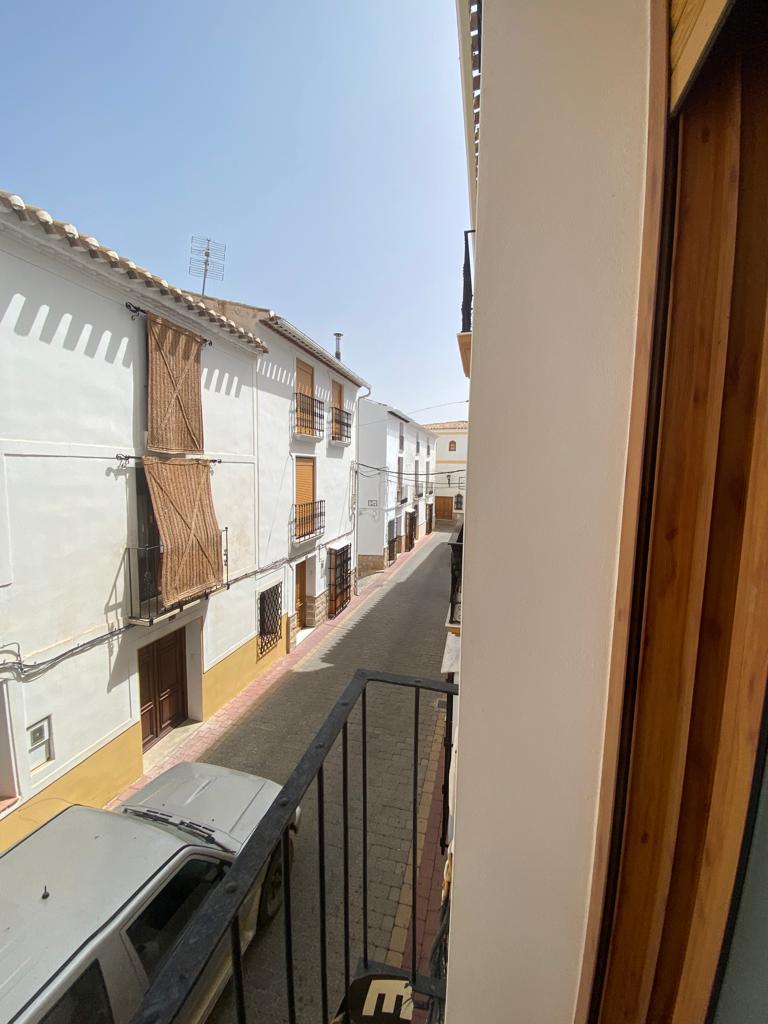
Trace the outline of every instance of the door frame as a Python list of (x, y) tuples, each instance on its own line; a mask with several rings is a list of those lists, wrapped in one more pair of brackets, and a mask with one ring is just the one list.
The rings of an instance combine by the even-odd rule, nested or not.
[[(671, 238), (661, 216), (660, 181), (667, 180), (668, 206), (675, 207), (674, 158), (676, 123), (672, 123), (666, 174), (650, 167), (654, 103), (649, 124), (649, 164), (646, 200), (635, 373), (604, 752), (592, 891), (576, 1023), (623, 1019), (639, 1024), (663, 1019), (666, 1024), (704, 1024), (715, 984), (745, 830), (763, 708), (767, 654), (755, 624), (768, 618), (768, 596), (757, 566), (768, 562), (768, 545), (760, 533), (758, 510), (768, 505), (768, 483), (756, 469), (768, 462), (768, 402), (768, 338), (752, 331), (750, 345), (761, 352), (754, 398), (737, 395), (751, 369), (749, 362), (725, 372), (724, 426), (712, 401), (713, 426), (718, 478), (743, 466), (743, 509), (728, 508), (728, 490), (712, 482), (712, 528), (708, 521), (696, 576), (707, 608), (720, 610), (729, 642), (714, 698), (710, 687), (698, 685), (710, 615), (699, 629), (691, 625), (696, 681), (689, 656), (686, 672), (691, 703), (677, 723), (667, 761), (659, 756), (660, 737), (647, 713), (639, 719), (635, 697), (648, 701), (642, 671), (647, 652), (644, 639), (647, 604), (656, 600), (646, 587), (647, 559), (653, 545), (677, 546), (677, 534), (662, 535), (662, 519), (654, 503), (658, 473), (658, 417), (664, 401), (669, 277), (663, 265), (673, 254)], [(665, 866), (634, 902), (639, 918), (651, 914), (640, 927), (627, 925), (628, 891), (616, 891), (622, 877), (635, 879), (648, 850), (655, 845)], [(639, 810), (645, 785), (654, 773), (665, 788), (665, 813), (643, 829)], [(729, 596), (709, 581), (729, 547), (727, 514), (733, 519), (739, 540)], [(608, 960), (606, 945), (613, 947), (615, 906), (625, 909), (623, 946)], [(744, 308), (738, 290), (747, 278), (743, 274), (725, 287), (726, 312)], [(601, 1007), (604, 980), (615, 969), (625, 974), (613, 983), (614, 1000)], [(666, 108), (656, 102), (656, 149), (667, 130)], [(651, 39), (665, 38), (668, 9), (662, 4)], [(740, 117), (722, 116), (724, 139), (742, 125)], [(740, 169), (734, 207), (751, 195)], [(614, 996), (629, 989), (637, 991), (637, 1002), (623, 1006)], [(749, 442), (746, 454), (733, 442), (735, 422)], [(692, 776), (707, 775), (708, 799), (704, 802)], [(728, 55), (731, 24), (712, 57)], [(739, 103), (758, 94), (743, 88), (739, 61)], [(727, 250), (735, 215), (718, 245)], [(634, 838), (625, 812), (634, 800)], [(737, 160), (743, 162), (747, 135), (745, 130)], [(645, 777), (640, 779), (643, 751), (645, 742)], [(733, 346), (731, 326), (723, 345)], [(702, 556), (706, 562), (707, 583), (703, 581)], [(765, 291), (757, 291), (759, 302), (765, 304)], [(627, 973), (630, 955), (635, 957), (634, 967)]]
[(182, 671), (182, 710), (174, 722), (160, 730), (158, 710), (159, 704), (157, 689), (154, 695), (158, 732), (145, 743), (142, 735), (142, 755), (146, 754), (153, 746), (189, 718), (190, 697), (189, 648), (190, 639), (187, 630), (189, 623), (175, 624), (158, 636), (154, 636), (149, 642), (140, 646), (136, 651), (137, 664), (139, 723), (141, 727), (142, 716), (141, 683), (141, 668), (142, 654), (175, 635)]
[[(295, 609), (297, 630), (307, 628), (307, 623), (306, 619), (307, 613), (307, 557), (294, 563), (294, 605)], [(299, 581), (300, 577), (303, 581), (303, 585), (301, 610), (303, 615), (303, 623), (299, 617)]]

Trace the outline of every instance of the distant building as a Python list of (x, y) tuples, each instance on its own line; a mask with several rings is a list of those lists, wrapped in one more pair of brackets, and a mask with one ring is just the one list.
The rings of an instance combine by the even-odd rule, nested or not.
[(468, 420), (457, 420), (427, 424), (425, 428), (436, 434), (435, 488), (435, 515), (437, 519), (452, 519), (457, 516), (463, 516), (466, 490), (468, 425)]
[(417, 539), (432, 530), (434, 520), (433, 495), (437, 437), (434, 433), (395, 408), (364, 397), (359, 403), (358, 444), (358, 570), (361, 577), (379, 570), (393, 562), (399, 553), (410, 550)]

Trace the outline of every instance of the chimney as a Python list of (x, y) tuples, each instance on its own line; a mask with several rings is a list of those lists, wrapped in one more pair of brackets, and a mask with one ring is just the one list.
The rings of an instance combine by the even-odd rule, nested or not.
[(334, 332), (334, 336), (336, 340), (335, 358), (341, 362), (341, 338), (343, 337), (343, 333), (339, 332)]

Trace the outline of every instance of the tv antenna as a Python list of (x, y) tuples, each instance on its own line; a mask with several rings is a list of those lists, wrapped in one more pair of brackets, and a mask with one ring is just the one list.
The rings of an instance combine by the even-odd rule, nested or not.
[(191, 239), (189, 265), (189, 275), (203, 278), (201, 294), (205, 295), (207, 279), (224, 280), (224, 267), (226, 255), (226, 244), (215, 241), (207, 237), (193, 235)]

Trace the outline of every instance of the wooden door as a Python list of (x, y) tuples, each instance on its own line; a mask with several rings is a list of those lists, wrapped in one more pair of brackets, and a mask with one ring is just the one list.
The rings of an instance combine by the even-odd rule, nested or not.
[(343, 388), (340, 382), (334, 380), (332, 383), (332, 405), (334, 409), (343, 409)]
[(140, 713), (141, 717), (143, 749), (147, 749), (162, 736), (187, 718), (186, 682), (185, 629), (180, 629), (139, 650)]
[(297, 626), (298, 630), (306, 627), (306, 560), (296, 565), (295, 572), (295, 599)]
[(435, 496), (435, 515), (437, 519), (453, 519), (453, 497), (449, 496)]

